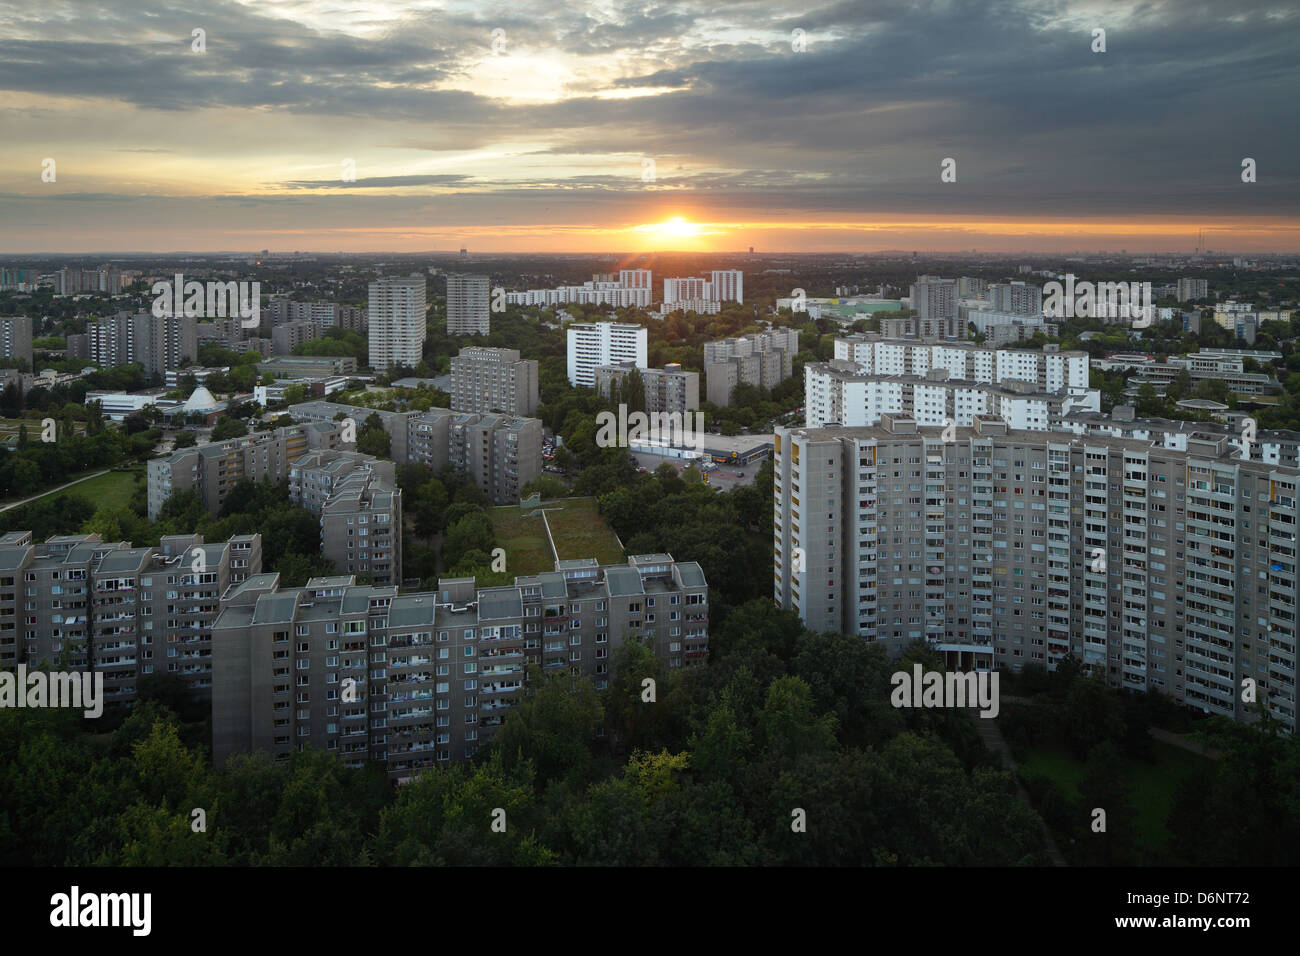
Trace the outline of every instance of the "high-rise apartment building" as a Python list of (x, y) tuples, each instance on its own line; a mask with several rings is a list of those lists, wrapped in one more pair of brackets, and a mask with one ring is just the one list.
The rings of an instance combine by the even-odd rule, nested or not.
[(397, 365), (413, 367), (419, 364), (426, 335), (426, 281), (423, 275), (413, 274), (406, 277), (388, 277), (377, 279), (369, 284), (368, 316), (369, 328), (369, 358), (371, 367), (382, 373)]
[(931, 276), (921, 276), (910, 288), (911, 308), (916, 311), (919, 337), (966, 338), (966, 331), (957, 318), (957, 288), (955, 280)]
[(1025, 316), (1042, 317), (1042, 287), (1020, 281), (1013, 281), (1006, 283), (996, 283), (989, 285), (987, 291), (990, 311)]
[(861, 333), (834, 339), (834, 360), (853, 362), (862, 373), (884, 376), (909, 375), (923, 377), (932, 369), (944, 369), (952, 379), (989, 383), (1001, 383), (1012, 380), (1034, 383), (1046, 392), (1066, 391), (1075, 395), (1086, 395), (1090, 389), (1090, 361), (1087, 353), (1080, 350), (1061, 350), (1058, 346), (1049, 345), (1040, 350), (1028, 349), (998, 349), (967, 343), (925, 343), (909, 340), (889, 339), (874, 333)]
[(316, 328), (316, 337), (323, 337), (327, 329), (335, 327), (360, 332), (365, 331), (367, 325), (366, 310), (328, 301), (299, 302), (284, 298), (271, 298), (263, 308), (263, 314), (272, 327), (293, 322), (311, 322)]
[[(147, 496), (149, 518), (156, 519), (165, 501), (178, 491), (196, 489), (210, 513), (217, 512), (230, 489), (241, 479), (276, 482), (286, 479), (291, 464), (310, 450), (340, 448), (341, 430), (331, 421), (313, 421), (175, 451), (169, 455), (149, 461), (147, 467)], [(352, 413), (358, 417), (367, 410), (353, 408)]]
[(743, 283), (744, 275), (743, 270), (712, 270), (711, 275), (711, 283), (713, 298), (719, 301), (726, 301), (743, 302)]
[(489, 276), (452, 273), (446, 275), (447, 288), (446, 303), (447, 335), (488, 335), (490, 328), (489, 297)]
[(610, 274), (596, 274), (591, 281), (578, 285), (563, 286), (556, 288), (506, 292), (506, 303), (512, 305), (554, 307), (566, 304), (607, 305), (617, 308), (649, 308), (653, 299), (652, 272), (647, 269), (626, 269), (620, 271), (616, 280)]
[(698, 300), (703, 301), (716, 301), (712, 285), (708, 279), (697, 277), (682, 277), (680, 278), (665, 278), (663, 302), (666, 309), (682, 301)]
[(791, 328), (773, 328), (760, 333), (705, 343), (703, 352), (707, 402), (722, 406), (729, 405), (736, 384), (745, 383), (769, 389), (793, 375), (793, 360), (798, 351), (798, 330)]
[[(644, 390), (645, 411), (649, 413), (681, 413), (697, 410), (699, 406), (699, 372), (684, 371), (680, 364), (670, 363), (662, 369), (638, 369)], [(606, 397), (610, 397), (612, 385), (623, 382), (636, 367), (630, 363), (600, 366), (595, 369), (594, 386), (597, 392)]]
[(68, 295), (87, 292), (104, 292), (116, 295), (122, 292), (123, 279), (122, 274), (116, 266), (106, 265), (96, 269), (83, 269), (76, 267), (65, 267), (55, 274), (55, 289), (59, 294)]
[(298, 320), (282, 323), (273, 327), (272, 332), (272, 347), (275, 355), (291, 355), (297, 346), (312, 341), (318, 337), (319, 329), (312, 321)]
[(900, 374), (890, 375), (862, 372), (852, 362), (834, 361), (805, 365), (805, 426), (820, 427), (832, 423), (851, 427), (877, 424), (885, 414), (910, 416), (921, 426), (971, 426), (978, 415), (1000, 419), (1012, 428), (1044, 431), (1059, 426), (1071, 412), (1100, 412), (1100, 392), (1092, 389), (1075, 394), (1064, 388), (1049, 391), (1033, 382), (1010, 378), (999, 384), (953, 378), (945, 368), (932, 368), (923, 376)]
[(312, 579), (305, 588), (279, 590), (271, 574), (252, 578), (226, 600), (214, 631), (219, 637), (214, 665), (213, 756), (218, 767), (235, 754), (262, 751), (281, 761), (305, 746), (336, 754), (351, 767), (381, 762), (393, 780), (407, 779), (425, 769), (469, 758), (493, 736), (524, 691), (527, 669), (592, 679), (599, 690), (608, 685), (613, 657), (626, 640), (644, 641), (670, 670), (701, 665), (708, 653), (708, 588), (699, 565), (661, 554), (632, 556), (625, 565), (600, 567), (595, 560), (558, 561), (556, 571), (516, 578), (513, 586), (475, 589), (473, 579), (443, 579), (437, 591), (397, 595), (396, 589), (356, 585), (352, 576)]
[(533, 416), (539, 403), (538, 364), (536, 360), (522, 360), (518, 350), (482, 347), (466, 347), (450, 360), (452, 410), (467, 412), (498, 412), (524, 417)]
[(1007, 430), (1005, 423), (977, 417), (973, 428), (919, 430), (912, 418), (887, 415), (874, 427), (775, 430), (775, 599), (812, 629), (856, 633), (896, 655), (913, 641), (926, 640), (956, 669), (1018, 668), (1032, 661), (1053, 667), (1068, 653), (1119, 688), (1166, 693), (1182, 703), (1239, 720), (1254, 719), (1239, 690), (1250, 677), (1278, 721), (1295, 730), (1297, 470), (1242, 456), (1228, 435), (1212, 431), (1142, 439)]
[(1177, 282), (1176, 297), (1178, 301), (1183, 303), (1195, 301), (1208, 297), (1208, 283), (1206, 279), (1188, 278), (1180, 278)]
[(89, 359), (104, 367), (134, 363), (139, 363), (147, 374), (163, 375), (166, 371), (179, 368), (187, 361), (194, 361), (197, 357), (197, 321), (194, 317), (168, 315), (156, 316), (151, 313), (130, 314), (125, 312), (87, 324)]
[(28, 368), (33, 370), (33, 319), (27, 316), (1, 316), (0, 321), (0, 358), (25, 360)]
[(568, 358), (567, 366), (569, 383), (575, 386), (594, 387), (596, 367), (630, 362), (640, 369), (647, 365), (648, 343), (648, 330), (643, 326), (618, 323), (591, 323), (587, 324), (571, 324), (567, 330)]

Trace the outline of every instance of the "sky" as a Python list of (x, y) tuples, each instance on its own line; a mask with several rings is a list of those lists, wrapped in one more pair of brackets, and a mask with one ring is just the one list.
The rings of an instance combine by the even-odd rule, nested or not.
[[(1244, 252), (1300, 251), (1300, 127), (1296, 122), (1300, 6), (1271, 0), (1104, 2), (847, 2), (514, 0), (510, 2), (232, 0), (158, 4), (149, 0), (0, 0), (0, 253), (233, 251), (412, 252), (468, 248), (472, 252), (829, 251), (1193, 251), (1200, 229), (1210, 249)], [(1245, 159), (1254, 159), (1255, 182), (1242, 182)]]

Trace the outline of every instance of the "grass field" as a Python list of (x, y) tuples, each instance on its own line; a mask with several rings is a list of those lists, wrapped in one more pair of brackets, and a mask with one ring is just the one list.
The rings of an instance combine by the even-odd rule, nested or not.
[(506, 550), (508, 572), (517, 575), (529, 575), (554, 570), (554, 561), (543, 522), (540, 516), (524, 518), (518, 506), (504, 506), (491, 509), (491, 516), (498, 545)]
[[(144, 474), (143, 469), (127, 472), (111, 472), (84, 481), (44, 497), (42, 500), (54, 500), (69, 495), (76, 495), (89, 501), (97, 510), (128, 507), (136, 487), (136, 476)], [(75, 476), (68, 479), (75, 480)]]
[(547, 510), (546, 517), (559, 558), (563, 560), (593, 557), (602, 565), (624, 563), (626, 559), (615, 535), (598, 512), (596, 499), (591, 498), (563, 499), (564, 507), (562, 511)]
[[(622, 564), (625, 559), (615, 535), (598, 513), (596, 499), (574, 498), (545, 502), (546, 517), (560, 560), (594, 557), (602, 564)], [(554, 570), (554, 558), (542, 517), (524, 517), (517, 505), (492, 508), (491, 514), (498, 545), (506, 550), (508, 572), (515, 575), (528, 575)]]
[[(1165, 824), (1177, 788), (1183, 780), (1208, 763), (1206, 758), (1159, 741), (1153, 741), (1154, 763), (1125, 761), (1125, 769), (1142, 843), (1154, 847), (1162, 847), (1170, 837)], [(1075, 759), (1062, 749), (1037, 749), (1018, 765), (1022, 777), (1048, 776), (1071, 801), (1079, 798), (1078, 787), (1085, 775), (1084, 763)]]

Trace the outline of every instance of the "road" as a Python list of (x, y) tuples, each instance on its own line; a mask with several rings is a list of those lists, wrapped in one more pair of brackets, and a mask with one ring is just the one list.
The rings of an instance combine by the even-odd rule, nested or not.
[(107, 473), (111, 469), (104, 470), (91, 474), (22, 500), (9, 504), (0, 507), (0, 513), (26, 504), (62, 490)]

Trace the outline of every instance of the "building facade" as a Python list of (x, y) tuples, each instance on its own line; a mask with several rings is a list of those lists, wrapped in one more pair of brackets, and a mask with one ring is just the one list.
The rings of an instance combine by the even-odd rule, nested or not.
[(377, 279), (369, 284), (368, 314), (369, 330), (369, 359), (371, 367), (382, 373), (397, 365), (413, 367), (420, 363), (426, 334), (426, 281), (424, 275), (414, 274), (406, 277), (388, 277)]
[(377, 416), (391, 439), (390, 456), (397, 464), (420, 463), (435, 471), (449, 465), (465, 473), (497, 503), (516, 503), (524, 487), (541, 473), (542, 426), (540, 420), (487, 413), (462, 413), (436, 407), (423, 412), (384, 412), (327, 402), (318, 401), (289, 406), (288, 413), (299, 420), (331, 423), (339, 413), (350, 416), (359, 423), (373, 414)]
[(595, 369), (599, 366), (615, 365), (630, 362), (640, 369), (647, 365), (648, 343), (648, 330), (643, 326), (619, 323), (570, 324), (567, 329), (568, 360), (567, 365), (569, 382), (576, 387), (595, 387)]
[[(684, 371), (679, 363), (670, 363), (662, 369), (636, 369), (642, 380), (646, 412), (682, 413), (699, 409), (699, 372)], [(594, 388), (602, 395), (609, 398), (613, 384), (622, 382), (636, 368), (630, 362), (617, 365), (598, 366), (595, 370)]]
[(149, 460), (147, 467), (148, 514), (151, 520), (156, 520), (166, 500), (178, 491), (197, 490), (209, 512), (216, 514), (230, 489), (240, 480), (246, 478), (258, 482), (265, 480), (275, 483), (286, 479), (292, 463), (312, 449), (338, 449), (341, 445), (341, 430), (333, 421), (313, 421), (175, 451), (169, 455)]
[(136, 548), (125, 542), (103, 542), (98, 534), (51, 537), (44, 544), (32, 542), (30, 532), (18, 532), (0, 539), (0, 667), (27, 666), (103, 673), (106, 703), (134, 700), (141, 676), (164, 673), (178, 676), (202, 698), (211, 695), (212, 631), (222, 596), (261, 569), (261, 535), (241, 535), (219, 543), (206, 543), (200, 535), (164, 536), (157, 547)]
[(448, 335), (487, 335), (490, 330), (489, 291), (489, 277), (482, 275), (447, 273), (446, 318)]
[(524, 417), (533, 416), (539, 403), (538, 364), (536, 360), (522, 360), (518, 350), (481, 347), (466, 347), (450, 360), (452, 410), (466, 412), (497, 412)]
[(1255, 718), (1239, 691), (1249, 677), (1277, 720), (1295, 730), (1297, 470), (1242, 457), (1229, 438), (1214, 432), (1188, 434), (1183, 448), (1098, 434), (1085, 436), (1008, 430), (1004, 423), (982, 419), (947, 436), (903, 416), (886, 416), (873, 428), (777, 429), (775, 439), (774, 599), (783, 607), (796, 610), (810, 629), (854, 632), (896, 654), (918, 639), (930, 643), (957, 669), (1012, 668), (1034, 661), (1051, 668), (1069, 653), (1117, 687), (1162, 692), (1185, 704), (1242, 721)]
[(722, 406), (728, 405), (737, 384), (744, 383), (767, 389), (773, 388), (793, 374), (793, 360), (798, 351), (799, 330), (792, 328), (773, 328), (760, 333), (705, 343), (703, 352), (707, 402)]
[(24, 360), (29, 370), (35, 371), (33, 364), (33, 319), (27, 316), (2, 316), (0, 320), (0, 358)]
[(102, 367), (139, 363), (147, 374), (161, 376), (197, 358), (197, 321), (193, 317), (164, 315), (120, 313), (87, 325), (89, 359)]
[(350, 767), (382, 762), (393, 780), (408, 779), (425, 769), (469, 758), (493, 736), (524, 690), (527, 668), (593, 680), (598, 690), (608, 686), (611, 658), (626, 640), (644, 641), (669, 669), (695, 667), (708, 657), (708, 588), (698, 564), (674, 561), (670, 555), (640, 555), (623, 565), (600, 567), (594, 560), (561, 562), (556, 571), (515, 579), (515, 586), (475, 589), (473, 579), (441, 580), (438, 591), (397, 595), (395, 589), (356, 585), (352, 576), (314, 579), (304, 588), (280, 590), (270, 574), (251, 579), (229, 597), (216, 624), (217, 649), (213, 714), (214, 762), (220, 767), (233, 754), (263, 751), (280, 761), (306, 746), (338, 754)]
[(360, 575), (370, 584), (399, 586), (402, 581), (402, 523), (401, 492), (396, 483), (394, 463), (354, 452), (333, 450), (310, 451), (292, 463), (289, 472), (289, 497), (292, 502), (320, 518), (321, 555), (341, 573)]

